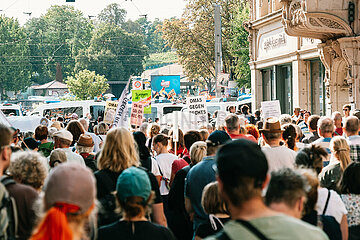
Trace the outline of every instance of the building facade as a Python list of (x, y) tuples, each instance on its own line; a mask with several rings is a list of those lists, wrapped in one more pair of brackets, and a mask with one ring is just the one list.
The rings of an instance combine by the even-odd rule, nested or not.
[(261, 101), (279, 99), (282, 112), (291, 114), (294, 107), (299, 107), (309, 110), (313, 113), (324, 115), (329, 115), (333, 111), (339, 111), (345, 103), (351, 103), (354, 108), (359, 106), (359, 98), (358, 65), (356, 57), (359, 47), (355, 52), (357, 39), (351, 31), (350, 25), (344, 20), (348, 13), (349, 0), (250, 0), (250, 21), (244, 25), (249, 32), (251, 77), (252, 81), (252, 91), (255, 96), (255, 102), (252, 108), (260, 108)]

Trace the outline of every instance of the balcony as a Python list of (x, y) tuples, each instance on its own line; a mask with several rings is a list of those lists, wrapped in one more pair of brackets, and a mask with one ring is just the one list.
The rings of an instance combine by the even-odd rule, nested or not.
[(333, 39), (346, 36), (352, 36), (353, 32), (347, 21), (343, 20), (347, 18), (347, 8), (349, 0), (280, 0), (283, 8), (282, 15), (282, 21), (286, 33), (291, 36), (294, 36), (319, 39), (325, 41), (329, 39)]

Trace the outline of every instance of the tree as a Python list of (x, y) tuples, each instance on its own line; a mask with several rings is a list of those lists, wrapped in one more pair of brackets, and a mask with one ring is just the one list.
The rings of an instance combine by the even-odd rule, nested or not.
[(240, 87), (244, 86), (248, 88), (251, 86), (251, 73), (250, 68), (248, 63), (250, 62), (249, 51), (248, 33), (244, 27), (244, 22), (249, 21), (249, 6), (240, 6), (238, 11), (231, 25), (232, 25), (233, 37), (230, 42), (230, 50), (234, 57), (234, 65), (233, 63), (232, 68), (234, 75), (234, 77), (237, 81)]
[(58, 63), (61, 64), (61, 67), (64, 77), (72, 75), (75, 65), (75, 58), (81, 50), (88, 47), (90, 42), (93, 25), (88, 19), (84, 17), (82, 12), (73, 8), (72, 6), (52, 6), (46, 13), (38, 18), (33, 18), (26, 23), (26, 28), (30, 41), (30, 47), (31, 55), (30, 59), (33, 74), (32, 79), (34, 82), (43, 83), (54, 80), (56, 75), (56, 67)]
[(125, 22), (126, 14), (127, 14), (126, 10), (121, 8), (119, 4), (115, 3), (111, 3), (113, 4), (110, 4), (103, 9), (98, 16), (98, 20), (102, 23), (113, 24), (122, 27), (122, 26)]
[(16, 19), (10, 18), (4, 16), (0, 16), (0, 95), (3, 96), (7, 90), (10, 91), (18, 91), (23, 90), (31, 84), (30, 79), (30, 72), (29, 51), (28, 42), (25, 30), (21, 27)]
[[(196, 79), (207, 85), (209, 89), (212, 89), (215, 76), (214, 36), (214, 0), (189, 0), (181, 19), (175, 19), (165, 20), (163, 24), (157, 28), (163, 33), (164, 40), (165, 38), (168, 47), (175, 48), (179, 57), (179, 61), (184, 67), (184, 69), (189, 79)], [(234, 50), (238, 48), (235, 41), (239, 39), (235, 38), (237, 33), (234, 29), (233, 22), (239, 10), (246, 6), (244, 2), (236, 0), (220, 0), (215, 3), (220, 4), (222, 9), (221, 13), (222, 29), (222, 43), (223, 71), (231, 74), (232, 77), (241, 76), (235, 73), (237, 60), (238, 56), (234, 54)]]
[(109, 81), (127, 81), (131, 75), (137, 75), (143, 72), (143, 59), (148, 55), (147, 51), (147, 47), (143, 45), (143, 39), (141, 35), (128, 33), (118, 26), (110, 24), (101, 24), (95, 31), (91, 40), (89, 48), (80, 52), (76, 59), (76, 65), (75, 72), (85, 69), (88, 69), (105, 76)]
[(158, 31), (157, 28), (160, 25), (162, 25), (162, 21), (158, 19), (156, 19), (152, 22), (143, 17), (135, 21), (141, 26), (141, 30), (142, 34), (144, 37), (144, 42), (147, 47), (148, 47), (149, 51), (149, 53), (155, 53), (166, 52), (170, 50), (170, 48), (166, 46), (166, 43), (162, 37), (162, 32)]
[(76, 99), (81, 100), (93, 99), (93, 98), (102, 94), (109, 88), (109, 83), (108, 85), (107, 80), (104, 76), (96, 74), (95, 71), (90, 71), (85, 69), (75, 74), (75, 77), (69, 76), (67, 78), (66, 83), (68, 87), (70, 92), (76, 96)]

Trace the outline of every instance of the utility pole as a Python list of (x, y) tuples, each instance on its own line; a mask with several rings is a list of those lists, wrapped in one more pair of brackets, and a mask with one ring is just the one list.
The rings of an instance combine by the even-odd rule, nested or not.
[(215, 41), (215, 81), (216, 81), (215, 85), (216, 97), (219, 98), (221, 97), (221, 89), (218, 82), (219, 76), (222, 70), (222, 48), (221, 27), (221, 20), (220, 9), (220, 5), (214, 5), (214, 23), (215, 29), (214, 27)]

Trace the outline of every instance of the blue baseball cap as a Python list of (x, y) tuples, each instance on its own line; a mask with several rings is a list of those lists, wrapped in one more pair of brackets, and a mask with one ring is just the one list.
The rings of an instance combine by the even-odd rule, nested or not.
[(231, 140), (231, 137), (224, 131), (219, 130), (215, 130), (215, 131), (211, 133), (206, 141), (207, 145), (210, 146), (215, 146), (222, 145)]
[(150, 196), (151, 192), (151, 187), (150, 180), (148, 174), (144, 170), (134, 167), (130, 167), (122, 172), (118, 178), (116, 186), (117, 196), (121, 202), (126, 202), (127, 197), (135, 197), (133, 196), (142, 197), (146, 202)]

